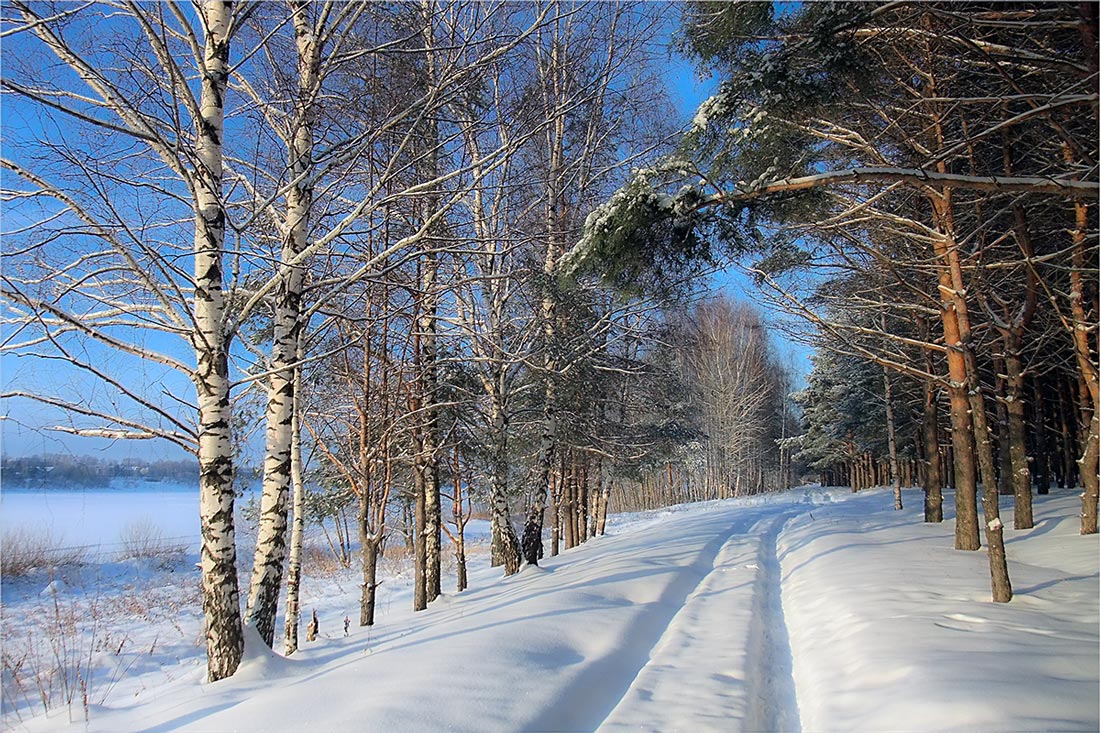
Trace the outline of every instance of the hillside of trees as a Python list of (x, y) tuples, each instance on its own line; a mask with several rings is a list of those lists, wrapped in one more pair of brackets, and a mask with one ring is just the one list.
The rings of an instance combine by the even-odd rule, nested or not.
[(0, 480), (4, 489), (21, 488), (63, 489), (68, 488), (109, 488), (114, 481), (166, 483), (197, 486), (196, 465), (191, 461), (124, 459), (102, 459), (91, 456), (56, 454), (25, 456), (4, 456), (0, 465)]

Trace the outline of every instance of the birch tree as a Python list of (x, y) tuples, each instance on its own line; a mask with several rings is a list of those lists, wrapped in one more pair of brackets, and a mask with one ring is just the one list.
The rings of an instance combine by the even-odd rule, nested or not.
[[(649, 99), (637, 70), (645, 67), (645, 45), (656, 29), (656, 17), (635, 7), (603, 5), (575, 5), (564, 11), (559, 3), (550, 4), (556, 9), (553, 25), (536, 40), (536, 90), (545, 125), (538, 149), (539, 197), (544, 209), (540, 214), (542, 285), (540, 316), (542, 336), (540, 370), (544, 376), (542, 430), (534, 492), (526, 516), (521, 543), (525, 562), (536, 565), (542, 554), (542, 528), (556, 450), (557, 402), (553, 375), (566, 367), (569, 356), (558, 352), (561, 346), (556, 278), (562, 256), (579, 232), (582, 217), (635, 158), (649, 156), (655, 147), (648, 141), (631, 137), (633, 123), (645, 116), (632, 117)], [(627, 156), (610, 152), (616, 143), (622, 145), (632, 141), (634, 150)]]
[[(6, 24), (4, 89), (31, 110), (55, 121), (44, 133), (46, 145), (11, 147), (23, 156), (4, 160), (7, 200), (34, 202), (46, 216), (41, 227), (23, 227), (12, 233), (24, 240), (4, 277), (3, 297), (10, 329), (6, 350), (64, 360), (115, 395), (113, 410), (105, 410), (84, 399), (64, 400), (44, 390), (8, 392), (87, 419), (69, 433), (117, 438), (163, 437), (196, 454), (199, 460), (203, 598), (209, 679), (231, 676), (239, 662), (243, 646), (235, 544), (229, 359), (233, 330), (226, 292), (229, 271), (225, 241), (229, 207), (223, 187), (227, 89), (233, 42), (254, 6), (213, 0), (195, 8), (85, 5), (43, 15), (44, 6), (16, 2)], [(117, 372), (96, 365), (109, 352), (177, 370), (194, 384), (196, 402), (180, 406), (158, 399)], [(46, 53), (56, 60), (37, 69), (30, 63), (13, 63), (12, 49), (42, 61)], [(102, 27), (112, 28), (120, 43), (106, 47), (95, 42)], [(134, 155), (130, 179), (118, 165), (125, 154)], [(169, 339), (174, 336), (190, 347), (192, 362)], [(188, 228), (194, 241), (189, 252), (179, 245)]]

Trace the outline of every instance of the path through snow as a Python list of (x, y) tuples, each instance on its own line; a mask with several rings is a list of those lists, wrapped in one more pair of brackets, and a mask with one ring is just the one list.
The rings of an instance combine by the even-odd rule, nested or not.
[[(730, 516), (723, 544), (712, 563), (654, 647), (647, 662), (599, 729), (603, 731), (654, 730), (728, 731), (734, 721), (743, 721), (746, 730), (773, 731), (795, 731), (799, 729), (786, 628), (780, 598), (779, 564), (776, 554), (776, 537), (789, 516), (805, 508), (787, 509), (778, 514), (772, 506), (741, 510)], [(562, 729), (551, 725), (546, 730)]]
[[(75, 723), (74, 730), (331, 731), (724, 730), (1096, 730), (1098, 726), (1100, 558), (1096, 538), (1075, 536), (1076, 497), (1068, 493), (1037, 498), (1038, 527), (1029, 532), (1009, 532), (1008, 546), (1019, 598), (1009, 605), (989, 603), (983, 555), (951, 550), (951, 524), (924, 525), (916, 508), (894, 513), (888, 491), (849, 493), (815, 490), (681, 507), (617, 519), (612, 533), (507, 579), (491, 568), (471, 574), (472, 591), (444, 596), (423, 613), (409, 613), (401, 596), (374, 629), (355, 629), (344, 639), (334, 618), (322, 620), (322, 638), (287, 660), (252, 650), (237, 676), (213, 685), (199, 684), (195, 674), (93, 710), (92, 721)], [(329, 615), (354, 615), (357, 589), (332, 586)], [(59, 730), (58, 716), (31, 721), (28, 730)], [(906, 502), (919, 506), (919, 492), (909, 491)]]

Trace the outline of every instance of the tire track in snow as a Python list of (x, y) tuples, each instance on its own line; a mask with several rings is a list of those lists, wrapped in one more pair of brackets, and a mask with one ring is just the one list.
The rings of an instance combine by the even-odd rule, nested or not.
[(749, 710), (746, 719), (746, 730), (779, 733), (797, 732), (801, 730), (795, 685), (792, 668), (792, 653), (782, 605), (781, 588), (781, 568), (778, 556), (777, 539), (783, 528), (794, 514), (789, 513), (772, 519), (760, 536), (758, 570), (753, 597), (753, 610), (749, 636)]
[[(683, 608), (688, 599), (714, 570), (716, 558), (732, 535), (744, 532), (749, 523), (735, 521), (742, 518), (734, 514), (735, 524), (703, 545), (691, 564), (678, 570), (676, 578), (669, 584), (656, 602), (647, 604), (633, 621), (627, 631), (608, 653), (599, 658), (586, 661), (584, 669), (557, 696), (558, 704), (541, 712), (522, 727), (524, 731), (571, 731), (596, 730), (629, 691), (638, 674), (652, 657), (653, 649), (660, 644), (671, 622)], [(717, 517), (712, 515), (692, 519), (685, 523), (713, 523)]]
[(773, 509), (742, 511), (723, 535), (723, 542), (709, 569), (686, 599), (650, 652), (650, 656), (598, 729), (602, 731), (652, 730), (729, 731), (797, 731), (799, 727), (785, 626), (779, 601), (779, 570), (775, 540), (788, 519), (802, 510), (777, 512)]

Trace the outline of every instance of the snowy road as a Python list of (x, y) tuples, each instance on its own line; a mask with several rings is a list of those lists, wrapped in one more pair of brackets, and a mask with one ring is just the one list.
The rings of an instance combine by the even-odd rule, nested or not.
[(329, 638), (288, 660), (260, 655), (248, 661), (234, 679), (195, 690), (157, 692), (158, 701), (124, 713), (127, 724), (106, 711), (92, 721), (92, 729), (115, 730), (119, 724), (143, 730), (342, 730), (367, 724), (369, 730), (549, 731), (642, 728), (656, 730), (798, 729), (779, 591), (775, 539), (785, 519), (808, 509), (804, 496), (789, 495), (755, 506), (715, 503), (706, 511), (665, 511), (618, 534), (607, 535), (502, 581), (493, 570), (471, 579), (475, 590), (445, 598), (421, 615), (395, 611), (372, 631), (354, 629), (351, 638)]
[(781, 605), (776, 537), (792, 511), (776, 514), (773, 508), (742, 511), (731, 518), (724, 541), (711, 564), (650, 653), (649, 659), (599, 729), (607, 731), (640, 730), (728, 731), (733, 727), (762, 731), (799, 730), (791, 667), (790, 649)]
[[(472, 590), (440, 599), (427, 612), (412, 614), (401, 597), (373, 629), (355, 629), (344, 639), (332, 614), (353, 613), (357, 589), (332, 587), (321, 638), (288, 660), (253, 647), (236, 677), (213, 685), (199, 684), (197, 673), (95, 710), (85, 730), (204, 731), (498, 731), (1097, 730), (1100, 681), (1100, 569), (1096, 538), (1076, 536), (1074, 495), (1043, 497), (1037, 503), (1038, 525), (1030, 532), (1011, 533), (1008, 542), (1019, 594), (1012, 604), (990, 604), (982, 554), (950, 550), (951, 524), (924, 525), (916, 508), (893, 513), (889, 491), (848, 494), (814, 489), (773, 496), (681, 507), (617, 519), (611, 533), (504, 580), (491, 568), (471, 575)], [(58, 730), (56, 720), (31, 722), (28, 730)], [(908, 492), (907, 503), (918, 505), (917, 492)]]

